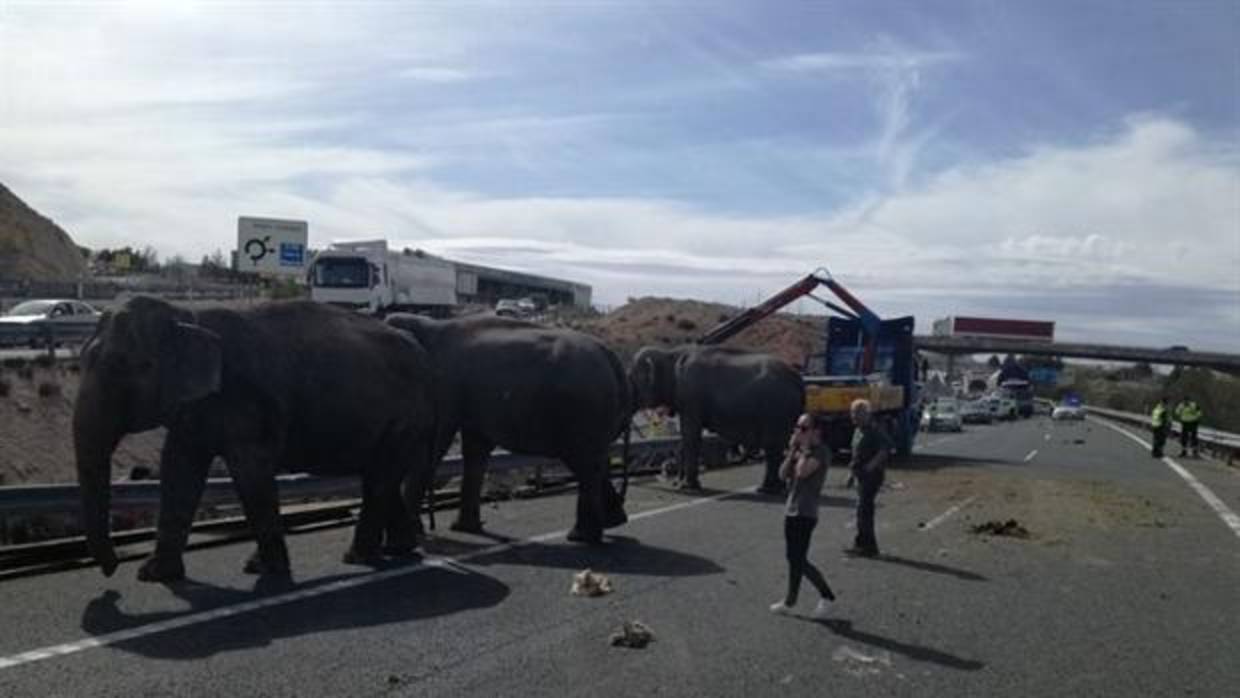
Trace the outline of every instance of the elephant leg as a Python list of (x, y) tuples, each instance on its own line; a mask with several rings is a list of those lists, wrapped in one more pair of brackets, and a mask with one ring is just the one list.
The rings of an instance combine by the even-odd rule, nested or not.
[(186, 429), (175, 429), (168, 432), (161, 454), (160, 476), (160, 504), (156, 547), (154, 552), (140, 567), (137, 574), (139, 580), (146, 582), (169, 582), (184, 579), (185, 570), (182, 556), (193, 520), (205, 485), (207, 471), (213, 456), (211, 452)]
[(699, 466), (702, 438), (700, 425), (695, 423), (686, 421), (682, 418), (681, 478), (679, 485), (682, 490), (702, 490), (699, 478)]
[(567, 464), (578, 478), (578, 493), (576, 519), (575, 524), (566, 537), (571, 541), (597, 544), (602, 542), (604, 523), (604, 490), (607, 479), (608, 458), (605, 454), (601, 456), (584, 457), (571, 459)]
[(765, 466), (764, 479), (758, 489), (759, 492), (769, 494), (783, 494), (785, 490), (783, 481), (779, 477), (779, 471), (783, 458), (783, 445), (768, 445), (764, 448)]
[(480, 512), (480, 503), (486, 466), (493, 445), (477, 434), (462, 434), (463, 474), (461, 488), (461, 499), (457, 519), (451, 526), (451, 530), (474, 533), (480, 533), (483, 527)]
[(257, 543), (256, 549), (245, 564), (244, 571), (251, 574), (285, 576), (290, 575), (290, 564), (279, 509), (279, 500), (275, 477), (274, 457), (268, 449), (254, 448), (230, 455), (228, 462), (229, 472), (242, 504), (243, 510)]
[[(346, 564), (373, 565), (381, 562), (383, 533), (391, 515), (389, 507), (399, 496), (404, 468), (391, 464), (366, 470), (362, 477), (362, 505), (358, 522), (355, 527), (352, 545), (342, 558)], [(404, 510), (403, 504), (399, 509)]]
[(405, 471), (401, 487), (392, 489), (388, 505), (383, 554), (391, 556), (408, 556), (414, 553), (422, 536), (421, 513), (426, 489), (425, 478), (429, 456), (426, 444), (412, 439), (398, 460), (398, 466)]
[(603, 488), (603, 499), (604, 505), (603, 528), (613, 528), (627, 523), (628, 518), (624, 508), (625, 500), (615, 488), (610, 477), (604, 477)]

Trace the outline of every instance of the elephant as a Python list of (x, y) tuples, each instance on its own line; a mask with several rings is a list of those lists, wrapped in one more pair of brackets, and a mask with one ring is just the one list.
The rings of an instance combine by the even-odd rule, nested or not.
[(160, 457), (160, 499), (155, 550), (138, 569), (139, 580), (164, 583), (185, 578), (182, 555), (210, 464), (217, 455), (225, 461), (258, 546), (244, 566), (248, 573), (286, 577), (291, 569), (282, 529), (275, 476), (280, 469), (328, 475), (361, 474), (363, 505), (345, 562), (372, 565), (383, 554), (411, 553), (416, 542), (412, 520), (401, 499), (400, 485), (409, 471), (428, 467), (434, 425), (433, 380), (429, 357), (414, 340), (376, 320), (311, 301), (273, 303), (246, 310), (208, 309), (194, 313), (154, 298), (139, 295), (104, 317), (82, 352), (82, 378), (73, 413), (73, 432), (84, 528), (89, 550), (108, 577), (118, 566), (109, 530), (111, 456), (123, 436), (161, 426), (168, 428)]
[(710, 429), (725, 440), (749, 450), (761, 448), (765, 454), (766, 471), (759, 492), (775, 494), (783, 492), (783, 484), (777, 473), (798, 416), (804, 411), (805, 391), (801, 375), (786, 363), (774, 356), (727, 347), (703, 345), (683, 345), (675, 348), (643, 347), (635, 354), (629, 370), (629, 376), (637, 408), (665, 407), (679, 414), (682, 438), (678, 487), (687, 490), (701, 490), (698, 474), (702, 429)]
[[(460, 431), (464, 464), (461, 504), (453, 530), (481, 532), (480, 497), (488, 456), (496, 445), (516, 453), (561, 459), (579, 480), (576, 521), (567, 538), (574, 541), (601, 543), (603, 530), (627, 522), (622, 499), (609, 478), (610, 445), (628, 426), (632, 414), (630, 393), (622, 363), (609, 348), (586, 334), (493, 315), (474, 315), (441, 321), (410, 314), (392, 314), (385, 320), (392, 326), (408, 332), (429, 352), (436, 372), (436, 402), (439, 420), (433, 458), (438, 464)], [(420, 500), (427, 482), (407, 487), (407, 498)], [(410, 498), (409, 490), (420, 493)]]

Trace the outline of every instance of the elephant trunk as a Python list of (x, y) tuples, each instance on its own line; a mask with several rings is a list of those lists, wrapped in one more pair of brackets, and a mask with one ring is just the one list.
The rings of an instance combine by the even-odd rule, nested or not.
[(124, 432), (121, 410), (112, 405), (106, 404), (104, 387), (100, 383), (99, 377), (86, 373), (74, 410), (73, 427), (75, 454), (82, 508), (82, 523), (91, 555), (99, 564), (105, 576), (111, 576), (116, 570), (118, 563), (110, 535), (110, 511), (111, 457)]

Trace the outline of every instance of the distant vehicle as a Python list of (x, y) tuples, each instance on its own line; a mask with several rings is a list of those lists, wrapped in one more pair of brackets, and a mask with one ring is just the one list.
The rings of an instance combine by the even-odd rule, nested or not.
[(1019, 416), (1018, 407), (1016, 401), (1011, 397), (996, 393), (993, 393), (982, 399), (987, 406), (994, 420), (1014, 420)]
[(456, 266), (450, 261), (416, 250), (388, 250), (386, 239), (333, 243), (329, 248), (318, 253), (309, 267), (308, 276), (313, 300), (378, 314), (399, 311), (422, 312), (437, 316), (447, 316), (458, 303)]
[(1189, 352), (1189, 347), (1182, 345), (1174, 345), (1167, 348), (1166, 351), (1173, 352)]
[(967, 401), (961, 404), (960, 411), (962, 422), (967, 423), (989, 424), (993, 421), (994, 417), (988, 404), (981, 399)]
[(1002, 339), (1026, 341), (1052, 342), (1054, 338), (1054, 322), (1011, 319), (952, 316), (934, 321), (932, 331), (933, 336)]
[(526, 313), (517, 299), (501, 299), (496, 303), (495, 310), (496, 315), (506, 317), (520, 317)]
[(1084, 408), (1081, 404), (1079, 397), (1073, 396), (1066, 396), (1061, 402), (1052, 409), (1051, 416), (1052, 420), (1084, 420), (1086, 415)]
[[(55, 327), (60, 326), (77, 328), (92, 327), (97, 324), (102, 315), (100, 311), (86, 303), (75, 300), (50, 299), (27, 301), (19, 304), (0, 317), (0, 325), (8, 327), (32, 327), (36, 325), (49, 324)], [(42, 338), (23, 339), (22, 343), (35, 347), (41, 346)]]
[(949, 430), (958, 432), (963, 430), (963, 422), (958, 401), (953, 398), (938, 398), (928, 406), (922, 417), (923, 426), (929, 431)]

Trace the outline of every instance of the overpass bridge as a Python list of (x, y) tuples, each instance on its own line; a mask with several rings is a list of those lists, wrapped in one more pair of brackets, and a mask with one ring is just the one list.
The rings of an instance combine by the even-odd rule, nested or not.
[(1160, 349), (1089, 343), (1057, 342), (1043, 342), (983, 337), (915, 336), (914, 345), (920, 351), (947, 355), (986, 354), (1013, 354), (1095, 359), (1202, 367), (1240, 375), (1240, 354), (1196, 351), (1180, 348)]
[[(339, 562), (353, 532), (346, 526), (310, 526), (288, 536), (295, 580), (273, 584), (241, 572), (253, 543), (236, 541), (187, 553), (188, 582), (166, 585), (140, 584), (133, 560), (106, 579), (93, 567), (0, 581), (0, 696), (64, 695), (412, 696), (431, 695), (923, 696), (928, 695), (1236, 695), (1240, 664), (1232, 660), (1240, 619), (1234, 611), (1240, 576), (1240, 471), (1211, 460), (1152, 459), (1140, 433), (1097, 421), (1055, 422), (1043, 417), (967, 428), (962, 434), (922, 434), (917, 455), (892, 465), (879, 500), (878, 535), (884, 554), (875, 559), (848, 558), (855, 490), (844, 489), (845, 469), (830, 469), (810, 556), (839, 596), (826, 621), (809, 618), (817, 596), (807, 583), (793, 617), (773, 616), (767, 607), (784, 592), (783, 501), (754, 493), (761, 465), (708, 469), (700, 496), (675, 491), (654, 477), (635, 480), (629, 490), (629, 521), (600, 546), (582, 547), (563, 540), (575, 512), (574, 493), (501, 502), (485, 509), (486, 535), (435, 530), (419, 560), (392, 560), (372, 570)], [(569, 595), (572, 576), (586, 566), (610, 576), (616, 590), (597, 599)], [(655, 641), (643, 650), (613, 647), (608, 636), (632, 619), (651, 627)], [(974, 527), (1011, 519), (1027, 529), (1027, 537), (981, 536)]]

